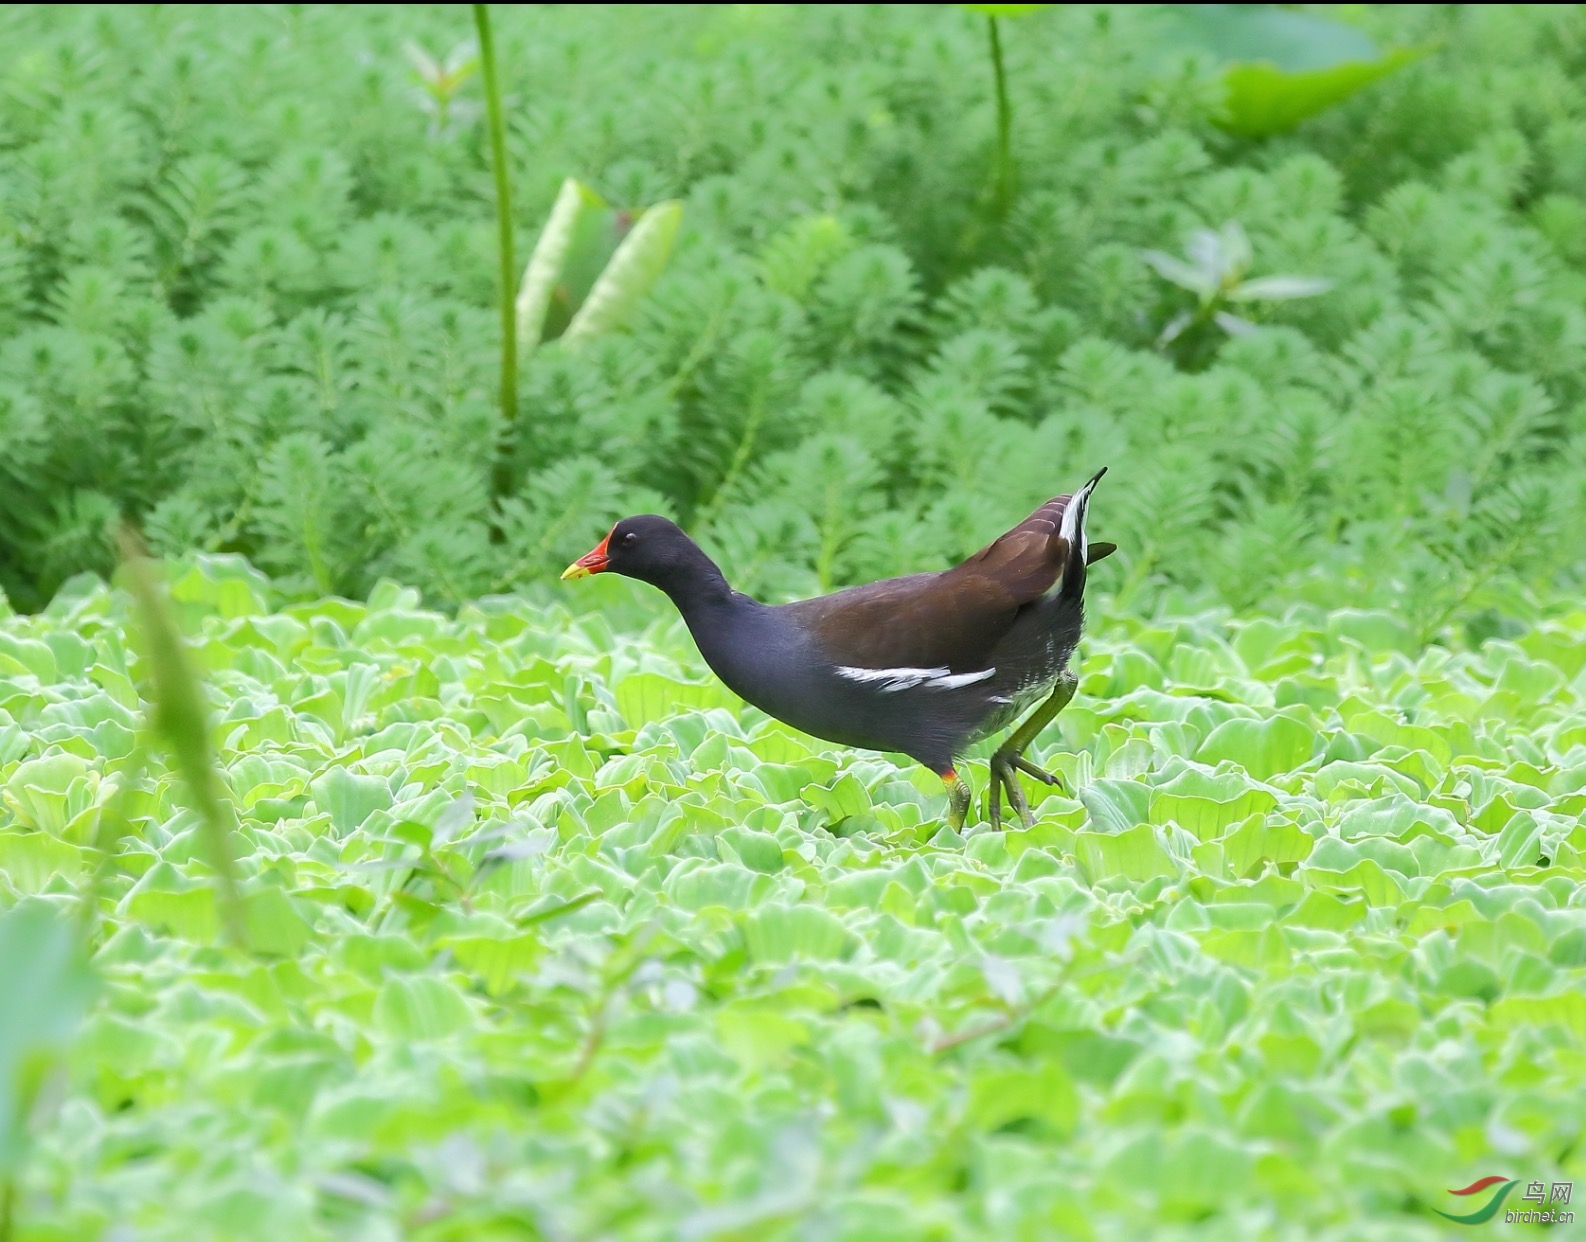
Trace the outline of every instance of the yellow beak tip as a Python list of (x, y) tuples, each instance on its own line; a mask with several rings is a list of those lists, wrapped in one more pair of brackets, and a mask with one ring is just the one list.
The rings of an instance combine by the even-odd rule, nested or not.
[(574, 562), (574, 564), (568, 566), (560, 576), (562, 581), (582, 578), (591, 575), (591, 571), (587, 568)]

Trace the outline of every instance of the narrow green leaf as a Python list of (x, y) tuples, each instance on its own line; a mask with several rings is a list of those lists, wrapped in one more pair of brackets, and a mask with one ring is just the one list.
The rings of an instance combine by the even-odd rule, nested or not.
[(149, 722), (173, 759), (193, 808), (200, 816), (226, 928), (236, 944), (247, 946), (246, 922), (236, 883), (231, 810), (221, 797), (222, 779), (210, 743), (210, 717), (204, 693), (174, 619), (153, 563), (143, 555), (137, 537), (122, 527), (121, 542), (126, 584), (133, 598), (143, 644), (153, 706)]

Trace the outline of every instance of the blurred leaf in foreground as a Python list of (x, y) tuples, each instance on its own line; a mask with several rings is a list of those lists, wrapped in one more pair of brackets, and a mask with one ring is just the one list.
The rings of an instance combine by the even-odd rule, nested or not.
[(210, 862), (216, 873), (219, 902), (227, 929), (236, 943), (247, 944), (246, 925), (236, 885), (229, 813), (219, 796), (217, 771), (210, 740), (210, 719), (201, 686), (175, 623), (173, 612), (154, 568), (136, 536), (123, 527), (120, 536), (126, 585), (134, 599), (138, 626), (142, 637), (153, 706), (148, 721), (169, 753), (187, 789), (192, 808), (200, 815)]
[[(94, 980), (81, 948), (74, 922), (43, 902), (29, 900), (0, 915), (0, 1196), (10, 1193), (3, 1185), (13, 1179), (25, 1153), (27, 1129), (51, 1070), (57, 1063), (63, 1046), (82, 1020), (94, 990)], [(5, 1205), (0, 1205), (0, 1237), (5, 1233)]]

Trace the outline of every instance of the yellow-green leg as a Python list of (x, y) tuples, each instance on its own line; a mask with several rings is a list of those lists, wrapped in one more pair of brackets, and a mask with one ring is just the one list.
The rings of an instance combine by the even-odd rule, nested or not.
[(1028, 828), (1034, 819), (1015, 774), (1018, 770), (1046, 784), (1061, 787), (1061, 779), (1023, 758), (1023, 752), (1052, 720), (1073, 699), (1077, 686), (1077, 678), (1070, 672), (1065, 672), (1047, 699), (1030, 714), (991, 757), (988, 796), (988, 817), (993, 831), (1001, 828), (1001, 792), (1006, 789), (1010, 806)]
[(968, 783), (958, 776), (950, 767), (946, 772), (940, 773), (949, 799), (948, 826), (956, 832), (962, 829), (971, 800), (971, 793)]

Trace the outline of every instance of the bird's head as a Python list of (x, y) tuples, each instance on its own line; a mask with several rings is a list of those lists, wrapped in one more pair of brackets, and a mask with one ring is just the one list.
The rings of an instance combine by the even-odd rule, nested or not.
[(647, 514), (623, 518), (596, 547), (568, 567), (561, 576), (564, 581), (604, 572), (613, 572), (665, 588), (668, 582), (697, 563), (703, 556), (695, 542), (672, 521), (660, 516)]

